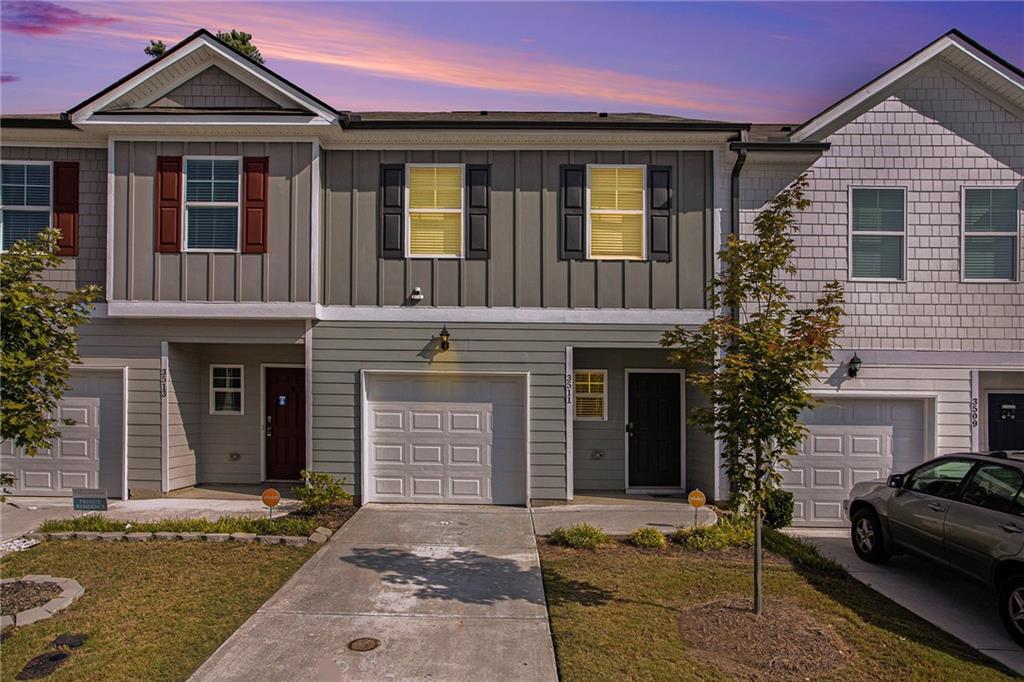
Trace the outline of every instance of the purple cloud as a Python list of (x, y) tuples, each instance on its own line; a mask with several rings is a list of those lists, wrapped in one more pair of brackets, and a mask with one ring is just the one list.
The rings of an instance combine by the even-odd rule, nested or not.
[(116, 22), (117, 18), (91, 15), (52, 2), (40, 1), (9, 0), (2, 3), (2, 19), (0, 23), (1, 30), (33, 36), (56, 35), (76, 28), (101, 26)]
[(0, 84), (4, 84), (16, 82), (22, 79), (18, 76), (7, 73), (2, 73), (0, 76)]

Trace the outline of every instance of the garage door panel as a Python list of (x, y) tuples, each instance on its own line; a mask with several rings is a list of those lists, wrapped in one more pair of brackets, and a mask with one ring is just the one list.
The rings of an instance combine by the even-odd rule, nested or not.
[(883, 457), (886, 446), (885, 439), (887, 437), (879, 434), (865, 435), (860, 435), (852, 434), (849, 436), (850, 444), (848, 451), (852, 456), (866, 456)]
[[(525, 503), (525, 394), (522, 379), (447, 375), (443, 376), (371, 377), (366, 388), (370, 417), (367, 438), (369, 453), (369, 501), (475, 503)], [(493, 496), (495, 469), (499, 478), (499, 496)]]

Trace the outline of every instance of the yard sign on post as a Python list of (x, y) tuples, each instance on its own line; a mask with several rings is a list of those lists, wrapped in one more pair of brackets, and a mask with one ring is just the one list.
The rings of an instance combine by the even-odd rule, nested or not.
[(275, 488), (268, 488), (263, 491), (261, 498), (263, 503), (269, 508), (269, 517), (272, 521), (273, 515), (273, 509), (281, 500), (280, 494)]
[(694, 526), (698, 526), (698, 518), (699, 508), (703, 507), (706, 503), (706, 497), (704, 493), (697, 488), (688, 494), (688, 502), (694, 509), (695, 517)]

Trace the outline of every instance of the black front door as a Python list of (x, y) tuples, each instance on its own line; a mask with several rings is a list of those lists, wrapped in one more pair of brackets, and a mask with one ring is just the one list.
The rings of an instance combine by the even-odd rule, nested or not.
[(305, 369), (299, 368), (267, 367), (266, 372), (265, 418), (266, 456), (266, 479), (271, 480), (298, 480), (305, 465)]
[(1001, 394), (989, 393), (988, 398), (988, 436), (989, 450), (1024, 450), (1024, 394)]
[(674, 372), (668, 373), (629, 373), (628, 378), (628, 411), (627, 415), (629, 487), (680, 486), (680, 429), (680, 375)]

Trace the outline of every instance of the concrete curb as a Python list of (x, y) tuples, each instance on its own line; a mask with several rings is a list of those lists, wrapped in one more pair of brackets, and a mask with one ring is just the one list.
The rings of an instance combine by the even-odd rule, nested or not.
[(0, 627), (14, 626), (19, 627), (47, 619), (69, 606), (85, 592), (84, 588), (74, 579), (32, 574), (17, 578), (8, 578), (0, 580), (1, 584), (20, 582), (53, 583), (62, 589), (61, 595), (52, 599), (41, 606), (18, 612), (13, 616), (0, 616)]

